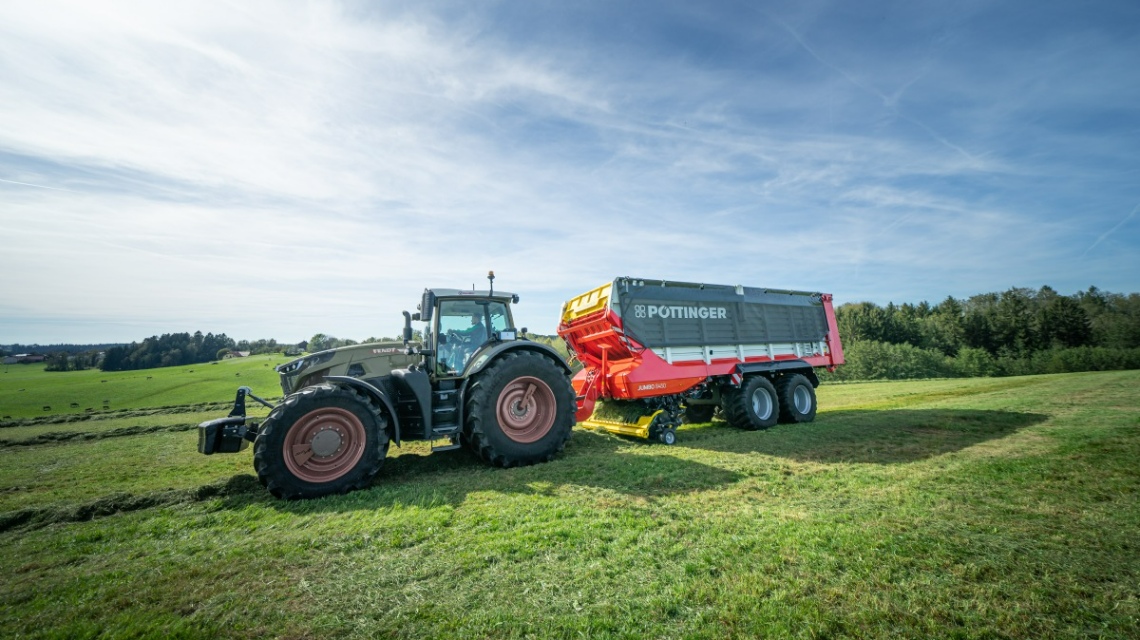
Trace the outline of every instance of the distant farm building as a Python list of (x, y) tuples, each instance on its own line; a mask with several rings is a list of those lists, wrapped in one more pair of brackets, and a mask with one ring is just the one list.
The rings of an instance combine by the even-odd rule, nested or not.
[(8, 356), (3, 359), (3, 364), (27, 364), (45, 362), (46, 356), (38, 354), (15, 354), (17, 355)]
[(232, 350), (224, 356), (223, 359), (229, 359), (243, 357), (249, 357), (251, 353), (250, 351), (240, 351)]

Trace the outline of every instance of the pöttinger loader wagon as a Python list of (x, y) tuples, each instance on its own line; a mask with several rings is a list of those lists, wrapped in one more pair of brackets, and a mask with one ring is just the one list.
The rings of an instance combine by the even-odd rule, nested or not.
[(717, 285), (621, 277), (565, 302), (558, 332), (584, 367), (571, 381), (577, 397), (577, 420), (580, 426), (673, 444), (680, 423), (710, 421), (717, 406), (730, 425), (749, 430), (767, 429), (778, 422), (809, 423), (816, 415), (817, 367), (831, 369), (844, 362), (831, 294), (729, 285)]

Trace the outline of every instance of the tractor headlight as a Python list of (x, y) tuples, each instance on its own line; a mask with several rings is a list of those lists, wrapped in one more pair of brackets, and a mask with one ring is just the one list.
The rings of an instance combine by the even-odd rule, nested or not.
[(303, 367), (305, 359), (301, 358), (285, 364), (280, 365), (276, 368), (277, 372), (283, 375), (289, 375), (295, 373)]

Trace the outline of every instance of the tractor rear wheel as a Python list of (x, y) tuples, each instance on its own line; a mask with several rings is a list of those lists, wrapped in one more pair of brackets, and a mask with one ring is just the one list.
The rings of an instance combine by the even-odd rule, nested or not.
[(304, 388), (288, 397), (274, 409), (260, 427), (254, 446), (254, 464), (259, 480), (274, 496), (287, 499), (310, 498), (342, 493), (366, 487), (378, 472), (386, 455), (389, 444), (386, 421), (382, 414), (361, 395), (345, 387), (324, 384)]
[(463, 440), (474, 453), (485, 461), (500, 467), (513, 467), (548, 461), (563, 449), (570, 436), (575, 414), (574, 392), (564, 371), (548, 358), (535, 352), (521, 350), (505, 354), (476, 376), (468, 388), (466, 407), (467, 420)]
[(755, 375), (745, 379), (740, 389), (731, 389), (722, 396), (722, 410), (727, 421), (735, 427), (747, 430), (763, 430), (775, 425), (779, 417), (776, 389), (768, 379), (760, 375)]
[(814, 421), (817, 409), (817, 401), (814, 388), (809, 380), (801, 374), (783, 375), (777, 382), (777, 387), (779, 399), (779, 419), (781, 423), (805, 423)]

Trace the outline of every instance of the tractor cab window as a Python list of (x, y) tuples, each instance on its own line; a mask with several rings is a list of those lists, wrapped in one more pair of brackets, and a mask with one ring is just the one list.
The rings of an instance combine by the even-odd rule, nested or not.
[(452, 375), (457, 375), (464, 370), (471, 357), (490, 337), (492, 332), (507, 328), (508, 320), (506, 305), (499, 302), (468, 300), (444, 300), (440, 304), (438, 335), (440, 344), (437, 354), (437, 370)]
[(511, 327), (509, 321), (506, 311), (506, 305), (502, 303), (490, 303), (488, 307), (490, 319), (491, 332), (497, 332)]

